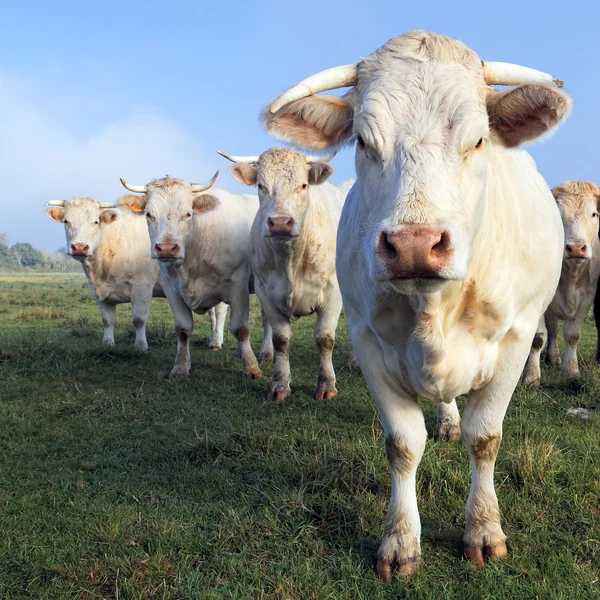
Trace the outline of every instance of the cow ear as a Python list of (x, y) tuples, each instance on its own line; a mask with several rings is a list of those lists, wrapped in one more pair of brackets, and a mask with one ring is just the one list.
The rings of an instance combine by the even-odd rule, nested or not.
[(217, 197), (211, 194), (204, 194), (195, 197), (192, 204), (194, 212), (203, 212), (214, 209), (219, 205), (220, 201)]
[(106, 224), (110, 224), (114, 222), (118, 217), (118, 213), (116, 210), (108, 209), (106, 210), (101, 211), (100, 215), (100, 219), (102, 223)]
[(333, 172), (333, 167), (327, 163), (323, 162), (316, 162), (311, 165), (309, 170), (308, 179), (310, 185), (320, 185), (326, 181), (330, 177)]
[(262, 116), (263, 125), (270, 134), (277, 138), (305, 149), (317, 151), (329, 150), (340, 146), (349, 141), (352, 135), (354, 109), (351, 101), (352, 91), (344, 97), (330, 96), (312, 96), (294, 101), (280, 109), (274, 115), (265, 110)]
[(145, 196), (140, 196), (129, 194), (124, 196), (117, 201), (117, 206), (121, 208), (137, 214), (140, 214), (144, 212), (147, 201)]
[(257, 181), (257, 167), (253, 165), (245, 164), (241, 163), (237, 163), (229, 167), (229, 171), (232, 176), (242, 183), (249, 186), (256, 185)]
[(51, 207), (46, 210), (47, 216), (58, 222), (62, 222), (64, 220), (65, 210), (63, 207)]
[(537, 138), (555, 129), (569, 115), (571, 108), (571, 100), (567, 95), (554, 88), (537, 85), (525, 85), (503, 92), (490, 92), (487, 99), (487, 110), (491, 129), (494, 137), (507, 147), (514, 147)]

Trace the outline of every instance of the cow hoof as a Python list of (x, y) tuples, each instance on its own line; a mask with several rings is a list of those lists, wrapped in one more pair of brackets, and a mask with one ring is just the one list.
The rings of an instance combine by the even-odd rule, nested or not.
[(189, 369), (173, 368), (170, 374), (169, 378), (173, 381), (180, 381), (188, 379), (189, 375)]
[(492, 560), (496, 560), (505, 557), (508, 553), (507, 547), (505, 543), (502, 542), (497, 544), (491, 545), (475, 546), (471, 545), (465, 547), (464, 551), (466, 558), (476, 566), (485, 566), (485, 558)]
[(262, 363), (268, 363), (272, 362), (274, 357), (273, 352), (274, 351), (270, 351), (266, 352), (261, 352), (259, 355), (259, 362)]
[(436, 430), (434, 434), (434, 440), (437, 442), (450, 442), (459, 441), (461, 438), (461, 432), (460, 423), (449, 423), (446, 422), (442, 423), (438, 423)]
[(105, 346), (114, 346), (115, 344), (114, 340), (108, 339), (106, 339), (102, 341), (102, 345)]
[(317, 399), (315, 400), (331, 399), (337, 396), (338, 392), (334, 385), (329, 384), (325, 383), (319, 383), (319, 384), (313, 398)]
[(359, 366), (358, 361), (355, 355), (351, 354), (346, 364), (347, 367), (351, 369), (360, 367)]
[(284, 386), (277, 383), (273, 383), (267, 394), (267, 399), (273, 401), (278, 404), (282, 404), (284, 401), (290, 397), (291, 393), (289, 386)]
[(212, 352), (217, 352), (222, 350), (222, 346), (218, 345), (209, 345), (208, 350)]
[(256, 370), (243, 371), (245, 372), (243, 373), (244, 377), (253, 380), (258, 380), (262, 379), (262, 373), (259, 368)]
[(555, 365), (559, 365), (561, 362), (561, 358), (559, 354), (552, 354), (548, 353), (546, 356), (546, 363), (548, 364)]
[(134, 345), (134, 351), (137, 352), (143, 353), (148, 351), (148, 344), (146, 343), (144, 344)]
[(392, 575), (395, 567), (397, 568), (398, 572), (406, 576), (411, 576), (418, 570), (421, 558), (419, 556), (415, 556), (402, 561), (391, 560), (380, 558), (378, 560), (376, 569), (378, 577), (384, 582), (387, 583), (391, 581)]
[(541, 378), (540, 373), (527, 373), (523, 380), (523, 385), (532, 387), (536, 387), (540, 385), (540, 380)]

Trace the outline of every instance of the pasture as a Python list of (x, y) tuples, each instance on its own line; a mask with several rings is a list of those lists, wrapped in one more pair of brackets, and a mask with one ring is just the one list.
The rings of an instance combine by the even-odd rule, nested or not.
[[(344, 367), (350, 349), (343, 317), (340, 322), (334, 359), (340, 395), (334, 400), (313, 401), (319, 359), (312, 340), (313, 319), (295, 322), (291, 356), (294, 394), (282, 407), (265, 400), (273, 366), (263, 366), (263, 381), (243, 381), (232, 335), (227, 333), (222, 353), (207, 352), (208, 317), (197, 318), (192, 343), (192, 373), (187, 383), (168, 381), (176, 346), (170, 310), (165, 300), (154, 300), (148, 331), (150, 353), (135, 355), (129, 305), (119, 306), (114, 348), (101, 347), (102, 330), (99, 313), (82, 275), (38, 276), (0, 276), (0, 599), (24, 598), (205, 599), (229, 598), (322, 599), (473, 598), (600, 598), (600, 414), (586, 420), (566, 414), (570, 407), (600, 408), (600, 369), (593, 360), (596, 330), (588, 317), (580, 346), (581, 379), (567, 382), (559, 367), (544, 367), (541, 389), (518, 388), (509, 408), (496, 469), (496, 485), (510, 557), (479, 570), (461, 558), (461, 544), (470, 479), (469, 459), (461, 443), (436, 443), (429, 439), (418, 475), (423, 561), (420, 571), (410, 579), (397, 576), (389, 586), (377, 581), (373, 568), (389, 497), (389, 475), (378, 416), (360, 373)], [(253, 299), (251, 341), (256, 353), (260, 343), (260, 313)], [(423, 402), (430, 437), (435, 423), (435, 407)]]

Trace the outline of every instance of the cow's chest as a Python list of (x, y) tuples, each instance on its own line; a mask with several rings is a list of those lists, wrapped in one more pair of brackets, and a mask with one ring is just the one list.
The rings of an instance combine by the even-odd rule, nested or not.
[(293, 320), (312, 314), (321, 303), (322, 290), (322, 286), (319, 281), (315, 281), (309, 277), (299, 277), (293, 278), (274, 273), (268, 277), (265, 287), (269, 300), (277, 309), (282, 314)]

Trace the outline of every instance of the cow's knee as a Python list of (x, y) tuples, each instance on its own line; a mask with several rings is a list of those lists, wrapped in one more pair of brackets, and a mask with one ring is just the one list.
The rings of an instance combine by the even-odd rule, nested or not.
[(279, 332), (273, 333), (273, 346), (276, 352), (281, 353), (288, 353), (291, 341), (289, 336)]
[(402, 439), (392, 435), (385, 438), (385, 447), (387, 456), (390, 464), (390, 468), (402, 478), (407, 478), (415, 468), (416, 455)]
[(495, 462), (499, 449), (501, 441), (501, 434), (497, 433), (492, 433), (490, 434), (476, 437), (468, 442), (468, 447), (473, 458), (477, 466), (479, 466), (486, 463)]

